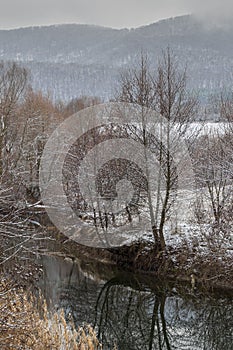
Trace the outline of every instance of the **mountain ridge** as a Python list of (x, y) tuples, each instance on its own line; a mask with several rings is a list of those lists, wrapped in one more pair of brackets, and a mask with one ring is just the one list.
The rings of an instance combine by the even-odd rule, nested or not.
[(135, 27), (133, 27), (127, 28), (129, 27), (116, 28), (109, 26), (107, 26), (95, 24), (75, 23), (76, 22), (68, 23), (61, 23), (41, 25), (35, 25), (22, 27), (12, 28), (4, 28), (0, 29), (0, 31), (15, 31), (23, 29), (31, 29), (44, 28), (68, 26), (79, 26), (94, 27), (101, 28), (110, 29), (118, 31), (127, 30), (129, 31), (142, 28), (147, 27), (164, 22), (175, 19), (183, 18), (193, 16), (190, 14), (185, 14), (187, 15), (183, 15), (165, 18), (157, 20), (157, 21)]
[(157, 62), (162, 50), (170, 46), (176, 55), (181, 67), (188, 66), (189, 74), (189, 88), (200, 90), (202, 98), (219, 90), (222, 85), (229, 86), (232, 82), (233, 57), (233, 49), (232, 40), (233, 26), (227, 29), (216, 26), (209, 26), (191, 15), (185, 15), (161, 20), (148, 25), (129, 29), (125, 28), (119, 29), (86, 24), (64, 24), (44, 26), (38, 26), (6, 30), (0, 30), (0, 60), (14, 60), (30, 69), (32, 78), (32, 84), (36, 89), (40, 89), (45, 92), (49, 90), (54, 100), (61, 99), (67, 101), (77, 96), (86, 95), (97, 95), (104, 99), (108, 99), (112, 96), (115, 85), (121, 71), (135, 65), (139, 58), (141, 52), (147, 52), (151, 62)]

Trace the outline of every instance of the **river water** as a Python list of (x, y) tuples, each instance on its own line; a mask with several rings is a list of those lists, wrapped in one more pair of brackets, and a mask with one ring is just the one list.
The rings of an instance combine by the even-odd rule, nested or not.
[(65, 259), (47, 256), (42, 259), (44, 274), (40, 281), (40, 286), (48, 301), (51, 308), (59, 309), (64, 308), (67, 317), (72, 316), (77, 327), (87, 323), (94, 327), (102, 344), (104, 349), (112, 349), (115, 343), (119, 350), (148, 350), (152, 349), (203, 350), (233, 350), (233, 306), (229, 297), (221, 295), (211, 295), (205, 296), (198, 291), (175, 283), (168, 283), (159, 281), (154, 277), (136, 276), (132, 274), (81, 261), (74, 262), (70, 259)]

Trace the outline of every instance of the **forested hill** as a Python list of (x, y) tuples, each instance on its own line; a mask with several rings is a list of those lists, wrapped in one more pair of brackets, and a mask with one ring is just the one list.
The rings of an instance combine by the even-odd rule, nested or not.
[(233, 46), (232, 42), (233, 26), (223, 27), (214, 24), (210, 26), (188, 15), (160, 21), (156, 23), (134, 29), (115, 29), (96, 26), (72, 24), (66, 25), (57, 25), (45, 27), (32, 27), (0, 31), (0, 60), (14, 60), (22, 63), (31, 70), (32, 84), (35, 88), (50, 92), (54, 99), (68, 100), (79, 95), (95, 95), (104, 98), (112, 97), (117, 78), (120, 72), (137, 61), (142, 51), (147, 52), (153, 65), (157, 60), (162, 50), (169, 45), (174, 51), (183, 66), (187, 65), (189, 76), (189, 86), (199, 90), (200, 94), (203, 99), (208, 95), (217, 91), (224, 86), (227, 88), (232, 86), (233, 76)]

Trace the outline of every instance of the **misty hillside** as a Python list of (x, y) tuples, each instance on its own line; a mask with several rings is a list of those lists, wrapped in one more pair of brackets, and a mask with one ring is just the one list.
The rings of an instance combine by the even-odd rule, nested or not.
[(191, 16), (181, 16), (134, 29), (114, 29), (96, 26), (71, 24), (42, 27), (34, 27), (0, 31), (0, 60), (14, 60), (20, 62), (31, 70), (32, 84), (35, 88), (50, 92), (54, 99), (69, 100), (74, 97), (82, 95), (93, 95), (108, 98), (112, 96), (118, 75), (132, 64), (136, 62), (140, 56), (141, 51), (148, 52), (152, 63), (157, 61), (162, 49), (169, 45), (174, 51), (183, 67), (187, 64), (189, 76), (189, 87), (198, 90), (203, 99), (210, 94), (216, 92), (223, 86), (227, 88), (232, 87), (233, 75), (233, 50), (232, 39), (233, 27), (223, 28), (216, 25), (210, 27)]

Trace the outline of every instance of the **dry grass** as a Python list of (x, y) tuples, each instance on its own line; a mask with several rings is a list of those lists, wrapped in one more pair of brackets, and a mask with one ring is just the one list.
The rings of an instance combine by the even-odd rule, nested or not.
[(35, 298), (29, 295), (23, 290), (18, 288), (14, 288), (7, 280), (1, 278), (0, 287), (0, 350), (7, 350), (19, 349), (30, 350), (98, 350), (103, 348), (98, 340), (94, 331), (90, 326), (79, 328), (77, 332), (72, 322), (67, 323), (63, 311), (52, 314), (48, 312), (46, 303), (41, 296), (35, 300)]

